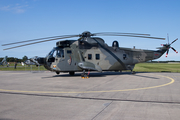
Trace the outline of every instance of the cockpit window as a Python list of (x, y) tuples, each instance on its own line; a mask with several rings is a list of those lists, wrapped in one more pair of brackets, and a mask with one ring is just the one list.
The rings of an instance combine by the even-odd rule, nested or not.
[(51, 50), (47, 56), (53, 56), (53, 54), (55, 50), (54, 48), (53, 50)]
[(61, 51), (59, 50), (57, 50), (57, 54), (56, 52), (57, 57), (61, 57)]
[(48, 55), (48, 56), (53, 57), (60, 57), (64, 58), (64, 50), (63, 49), (59, 49), (55, 48), (52, 50), (51, 51)]
[(61, 56), (63, 59), (64, 57), (64, 50), (60, 50)]
[(55, 50), (53, 54), (53, 57), (56, 57), (57, 55), (57, 50)]
[(61, 57), (64, 58), (64, 50), (60, 49), (57, 49), (55, 52), (55, 56), (57, 57)]

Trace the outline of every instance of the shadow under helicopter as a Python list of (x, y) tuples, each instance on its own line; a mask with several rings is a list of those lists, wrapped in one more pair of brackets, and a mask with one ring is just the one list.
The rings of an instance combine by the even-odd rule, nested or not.
[[(150, 73), (148, 72), (136, 72), (136, 74), (131, 74), (131, 72), (104, 72), (100, 73), (96, 72), (93, 72), (89, 74), (89, 78), (98, 77), (114, 76), (119, 75), (130, 75), (138, 77), (148, 78), (153, 79), (160, 79), (156, 77), (153, 77), (140, 74), (142, 75), (139, 74), (141, 73)], [(47, 78), (62, 77), (74, 77), (79, 76), (80, 78), (81, 74), (82, 73), (77, 73), (72, 76), (73, 75), (69, 75), (68, 73), (66, 74), (61, 74), (48, 77), (41, 77), (43, 78)]]

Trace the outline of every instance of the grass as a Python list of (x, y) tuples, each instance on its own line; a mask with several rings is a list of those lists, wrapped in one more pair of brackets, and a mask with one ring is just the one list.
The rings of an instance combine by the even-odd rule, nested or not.
[[(141, 72), (175, 72), (180, 73), (180, 63), (171, 63), (173, 64), (167, 63), (138, 63), (140, 64), (136, 64), (134, 70), (132, 71)], [(37, 71), (42, 70), (40, 71), (44, 70), (42, 71), (47, 70), (43, 67), (45, 66), (40, 66), (39, 68), (34, 65), (29, 66), (25, 65), (27, 66), (23, 66), (20, 64), (18, 64), (16, 69), (14, 69), (14, 65), (12, 63), (9, 67), (1, 66), (0, 67), (0, 71)]]
[(4, 66), (0, 66), (0, 71), (37, 71), (42, 70), (40, 71), (44, 70), (42, 71), (46, 70), (44, 67), (44, 66), (37, 67), (36, 65), (32, 65), (28, 66), (28, 65), (23, 66), (20, 64), (17, 65), (16, 69), (15, 69), (13, 64), (9, 64), (11, 65), (8, 67)]
[(134, 70), (134, 71), (141, 72), (178, 72), (179, 74), (180, 70), (180, 63), (138, 63), (140, 64), (136, 64)]

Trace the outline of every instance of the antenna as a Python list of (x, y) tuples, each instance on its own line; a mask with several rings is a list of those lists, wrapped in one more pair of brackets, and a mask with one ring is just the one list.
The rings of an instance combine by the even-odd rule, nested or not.
[(168, 43), (169, 45), (169, 36), (167, 32), (167, 35)]

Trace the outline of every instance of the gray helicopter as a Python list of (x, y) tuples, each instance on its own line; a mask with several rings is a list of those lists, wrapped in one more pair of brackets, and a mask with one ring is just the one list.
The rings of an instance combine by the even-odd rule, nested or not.
[(9, 63), (7, 61), (8, 56), (5, 56), (1, 62), (0, 61), (0, 65), (4, 66), (5, 64), (8, 68), (9, 67)]
[(149, 38), (154, 39), (165, 40), (165, 38), (152, 37), (148, 34), (128, 33), (111, 32), (93, 33), (88, 32), (90, 31), (86, 31), (81, 34), (77, 35), (68, 35), (49, 37), (30, 40), (13, 43), (5, 44), (1, 46), (3, 46), (22, 43), (27, 42), (33, 42), (30, 43), (13, 47), (4, 49), (5, 50), (11, 49), (24, 46), (45, 42), (61, 39), (73, 38), (74, 37), (79, 37), (79, 40), (64, 40), (56, 42), (56, 47), (53, 48), (46, 57), (39, 57), (36, 59), (39, 64), (44, 66), (47, 70), (56, 72), (58, 74), (61, 72), (69, 72), (70, 75), (74, 75), (76, 71), (77, 72), (82, 72), (81, 77), (88, 78), (89, 74), (89, 71), (96, 71), (100, 72), (105, 71), (114, 71), (131, 70), (132, 74), (136, 73), (133, 71), (135, 64), (145, 62), (151, 60), (157, 59), (162, 56), (166, 51), (168, 56), (169, 49), (172, 48), (176, 53), (177, 51), (170, 45), (179, 39), (175, 39), (172, 43), (164, 44), (156, 50), (146, 50), (131, 48), (125, 48), (119, 47), (118, 41), (113, 41), (112, 46), (108, 46), (103, 39), (95, 36), (125, 36), (132, 37)]
[(27, 65), (36, 65), (37, 67), (40, 66), (40, 65), (37, 60), (38, 56), (36, 56), (34, 57), (29, 59), (23, 62)]

